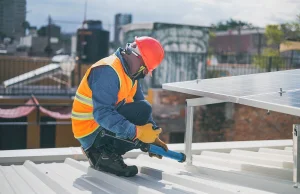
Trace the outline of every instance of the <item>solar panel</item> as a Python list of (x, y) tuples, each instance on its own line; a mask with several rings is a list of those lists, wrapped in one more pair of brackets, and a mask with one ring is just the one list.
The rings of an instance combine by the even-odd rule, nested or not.
[[(187, 165), (192, 165), (192, 151), (193, 123), (193, 106), (197, 106), (197, 102), (200, 106), (204, 99), (210, 102), (211, 98), (227, 102), (231, 102), (269, 110), (293, 115), (300, 116), (300, 69), (297, 70), (292, 70), (255, 74), (209, 79), (180, 82), (163, 84), (163, 89), (201, 96), (210, 98), (203, 98), (192, 100), (187, 100), (187, 110), (185, 142), (185, 152)], [(299, 168), (300, 164), (299, 161), (300, 153), (298, 147), (298, 142), (300, 142), (300, 138), (298, 135), (298, 129), (293, 129), (293, 140), (294, 144), (293, 149), (293, 162), (294, 160), (293, 175), (294, 187), (296, 188), (300, 185), (299, 180), (300, 173)]]
[(255, 107), (271, 110), (283, 113), (290, 114), (298, 116), (300, 116), (300, 90), (296, 90), (292, 91), (284, 91), (283, 93), (279, 92), (252, 96), (240, 98), (238, 103)]
[(271, 110), (295, 115), (300, 116), (300, 69), (292, 70), (272, 72), (247, 75), (227, 77), (209, 79), (186, 81), (185, 82), (169, 83), (163, 84), (163, 89), (200, 96), (208, 97), (226, 101), (228, 102), (232, 102)]
[(45, 66), (29, 72), (23, 74), (10, 79), (3, 82), (4, 87), (7, 88), (17, 85), (22, 85), (45, 78), (45, 76), (49, 76), (59, 72), (61, 71), (60, 65), (58, 64), (50, 64)]

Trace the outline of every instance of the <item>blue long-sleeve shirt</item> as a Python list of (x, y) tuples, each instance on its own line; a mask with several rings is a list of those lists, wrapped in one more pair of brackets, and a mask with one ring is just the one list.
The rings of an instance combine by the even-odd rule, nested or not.
[[(119, 85), (119, 79), (115, 71), (109, 66), (101, 66), (92, 69), (88, 78), (88, 84), (92, 91), (92, 95), (93, 105), (94, 111), (93, 112), (94, 118), (98, 124), (106, 129), (111, 131), (115, 133), (117, 137), (134, 139), (136, 131), (135, 129), (135, 125), (127, 120), (127, 119), (116, 111), (115, 106), (118, 99)], [(134, 97), (134, 101), (145, 100), (144, 95), (140, 84), (138, 80), (138, 85), (136, 93)], [(116, 56), (120, 59), (126, 73), (128, 73), (126, 62), (123, 58), (121, 54), (122, 49), (120, 48), (115, 52)], [(155, 125), (156, 125), (151, 115), (149, 121)]]

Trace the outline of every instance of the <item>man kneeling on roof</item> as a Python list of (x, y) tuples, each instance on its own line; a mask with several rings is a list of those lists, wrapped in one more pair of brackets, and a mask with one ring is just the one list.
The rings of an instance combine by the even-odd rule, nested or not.
[[(120, 139), (138, 140), (147, 143), (151, 143), (162, 147), (168, 151), (167, 145), (159, 139), (159, 135), (163, 130), (153, 121), (151, 105), (145, 99), (139, 80), (144, 78), (147, 74), (151, 74), (153, 70), (159, 66), (164, 57), (164, 51), (159, 41), (151, 37), (144, 36), (142, 37), (136, 37), (134, 42), (126, 44), (126, 49), (118, 48), (114, 54), (100, 60), (91, 66), (86, 72), (77, 90), (73, 105), (72, 114), (72, 127), (75, 138), (77, 138), (85, 154), (88, 158), (91, 166), (95, 169), (126, 177), (135, 176), (138, 172), (137, 166), (127, 166), (123, 160), (122, 155), (131, 150), (136, 149), (135, 145), (121, 140)], [(101, 129), (112, 135), (119, 138), (119, 140), (110, 136), (101, 136)], [(162, 157), (152, 154), (148, 154), (151, 156)]]

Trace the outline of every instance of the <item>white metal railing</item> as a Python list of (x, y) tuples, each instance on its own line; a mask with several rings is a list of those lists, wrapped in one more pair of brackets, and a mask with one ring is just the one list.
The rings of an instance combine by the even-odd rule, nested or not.
[(300, 134), (299, 136), (300, 130), (300, 125), (298, 124), (294, 125), (293, 126), (293, 159), (294, 163), (293, 172), (293, 180), (295, 184), (294, 187), (297, 188), (300, 186)]
[(192, 165), (192, 146), (193, 128), (193, 122), (194, 106), (200, 106), (204, 105), (220, 103), (225, 102), (223, 101), (211, 98), (203, 97), (204, 98), (187, 99), (186, 102), (187, 110), (186, 119), (186, 123), (185, 142), (185, 149), (186, 159), (187, 165)]
[[(186, 126), (185, 139), (184, 146), (185, 144), (184, 152), (186, 155), (186, 164), (187, 166), (191, 166), (193, 162), (192, 155), (192, 149), (193, 127), (193, 121), (194, 107), (197, 106), (220, 103), (225, 102), (220, 100), (204, 97), (203, 98), (187, 99), (186, 102)], [(293, 182), (295, 183), (294, 187), (299, 189), (300, 185), (300, 137), (299, 132), (300, 134), (300, 124), (298, 124), (293, 126), (293, 161), (294, 165), (293, 170)]]

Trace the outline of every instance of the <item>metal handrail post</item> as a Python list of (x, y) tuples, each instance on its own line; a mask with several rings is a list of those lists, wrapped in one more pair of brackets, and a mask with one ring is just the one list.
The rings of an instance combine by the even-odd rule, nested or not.
[(193, 119), (194, 107), (192, 106), (187, 105), (186, 123), (185, 141), (185, 149), (186, 159), (187, 165), (192, 165), (192, 146), (193, 128)]
[(293, 172), (293, 182), (295, 183), (294, 187), (297, 188), (299, 188), (300, 186), (300, 133), (300, 124), (296, 124), (294, 125), (293, 126), (293, 159), (294, 163)]
[(211, 104), (213, 104), (225, 102), (226, 101), (223, 101), (206, 97), (200, 97), (202, 98), (188, 99), (186, 101), (186, 126), (185, 139), (184, 146), (185, 144), (184, 152), (186, 156), (186, 164), (187, 166), (192, 165), (192, 148), (193, 128), (193, 123), (194, 107), (197, 106), (201, 106)]

